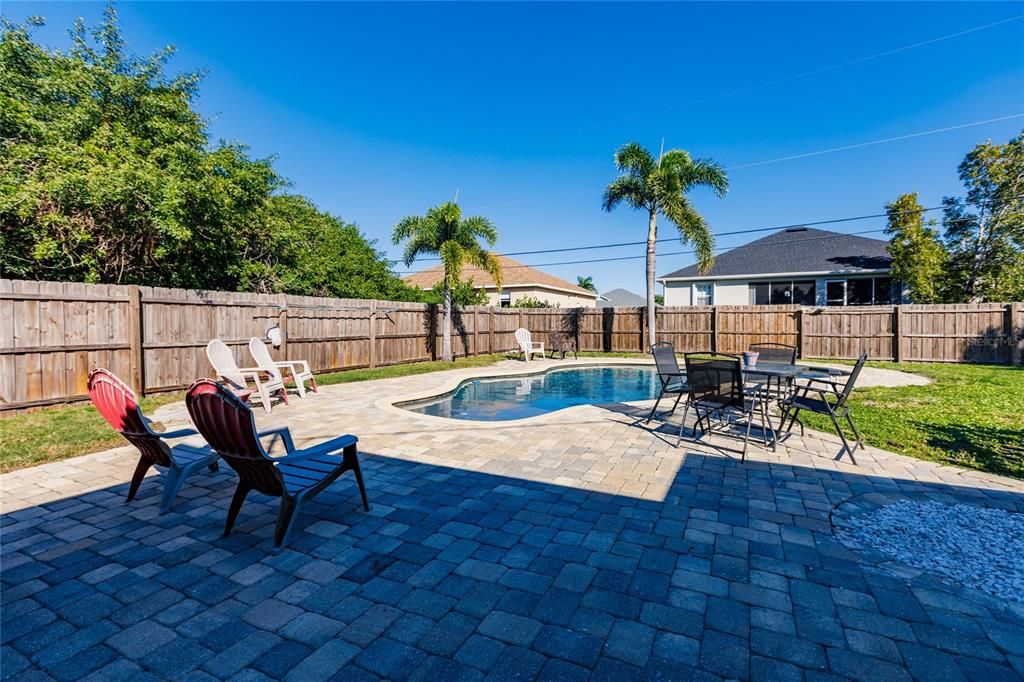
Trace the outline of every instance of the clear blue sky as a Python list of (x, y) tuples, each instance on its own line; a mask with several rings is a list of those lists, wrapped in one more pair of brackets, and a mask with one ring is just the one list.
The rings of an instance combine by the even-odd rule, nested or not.
[[(257, 156), (277, 155), (276, 168), (322, 208), (355, 223), (396, 258), (389, 236), (395, 221), (459, 194), (464, 209), (490, 217), (500, 229), (500, 252), (643, 240), (647, 219), (625, 208), (608, 215), (600, 210), (601, 189), (613, 176), (612, 151), (626, 140), (682, 148), (730, 167), (1024, 112), (1024, 19), (771, 85), (755, 87), (1024, 14), (1024, 3), (484, 4), (401, 4), (160, 2), (119, 4), (124, 34), (134, 52), (147, 53), (169, 43), (179, 48), (172, 69), (208, 71), (197, 107), (211, 119), (213, 136), (248, 143)], [(918, 191), (927, 207), (960, 190), (955, 167), (973, 145), (988, 138), (1004, 142), (1024, 127), (1021, 118), (977, 127), (730, 171), (731, 189), (724, 201), (700, 190), (692, 198), (715, 232), (875, 213), (902, 192)], [(6, 2), (1, 10), (13, 20), (40, 13), (49, 21), (38, 37), (50, 46), (67, 46), (66, 30), (77, 15), (96, 23), (102, 4)], [(567, 279), (591, 274), (600, 290), (622, 287), (643, 292), (643, 259), (544, 268)], [(642, 246), (520, 258), (527, 263), (643, 255)], [(659, 256), (659, 275), (691, 263), (690, 255)], [(881, 228), (883, 219), (837, 225), (839, 232)], [(718, 246), (734, 246), (753, 237), (723, 237)], [(659, 254), (683, 250), (677, 243), (660, 245)]]

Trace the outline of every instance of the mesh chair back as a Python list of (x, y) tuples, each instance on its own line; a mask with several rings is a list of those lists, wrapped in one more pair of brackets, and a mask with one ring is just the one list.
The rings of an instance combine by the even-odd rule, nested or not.
[(218, 339), (213, 339), (207, 344), (206, 351), (207, 357), (217, 374), (238, 389), (245, 389), (246, 381), (238, 366), (230, 349), (224, 342)]
[(690, 388), (692, 400), (699, 403), (708, 403), (724, 406), (736, 406), (742, 408), (744, 404), (743, 383), (740, 359), (736, 356), (721, 354), (686, 354), (685, 359), (687, 382)]
[(281, 475), (259, 441), (252, 410), (229, 390), (213, 381), (206, 379), (200, 379), (194, 383), (187, 393), (185, 402), (194, 425), (212, 447), (232, 468), (243, 482), (251, 488), (268, 495), (279, 496), (283, 494), (284, 487)]
[(267, 348), (266, 344), (260, 338), (252, 337), (249, 343), (249, 349), (257, 366), (267, 372), (271, 377), (273, 382), (283, 382), (281, 371), (276, 365)]
[(752, 344), (749, 348), (750, 351), (759, 353), (759, 361), (789, 364), (795, 364), (797, 353), (797, 347), (779, 343), (766, 342), (764, 343)]
[(149, 426), (142, 413), (134, 393), (126, 384), (108, 370), (100, 368), (91, 371), (88, 382), (88, 390), (91, 401), (97, 410), (112, 427), (121, 434), (139, 450), (141, 455), (152, 463), (161, 466), (168, 467), (172, 465), (169, 448)]
[(673, 345), (668, 342), (657, 342), (651, 346), (651, 351), (655, 361), (657, 371), (662, 381), (666, 383), (674, 378), (678, 378), (682, 375), (674, 349)]
[(868, 354), (864, 351), (859, 357), (855, 365), (847, 379), (846, 383), (840, 395), (836, 405), (837, 408), (844, 406), (853, 389), (859, 375), (868, 358)]

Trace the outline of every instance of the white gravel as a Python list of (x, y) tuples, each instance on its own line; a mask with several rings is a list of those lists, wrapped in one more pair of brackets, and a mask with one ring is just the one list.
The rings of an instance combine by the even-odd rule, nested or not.
[(865, 513), (847, 518), (843, 527), (837, 529), (837, 534), (844, 543), (879, 550), (908, 565), (953, 579), (963, 585), (979, 589), (998, 597), (1024, 602), (1024, 514), (963, 504), (951, 504), (934, 501), (902, 500)]

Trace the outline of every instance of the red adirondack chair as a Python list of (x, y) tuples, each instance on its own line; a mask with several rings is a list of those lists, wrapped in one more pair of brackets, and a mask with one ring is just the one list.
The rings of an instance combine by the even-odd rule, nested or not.
[(109, 424), (139, 450), (140, 458), (131, 481), (126, 503), (133, 500), (147, 471), (154, 466), (164, 472), (164, 483), (160, 513), (164, 513), (169, 510), (184, 481), (196, 469), (207, 465), (212, 472), (218, 469), (217, 454), (208, 446), (196, 446), (184, 444), (169, 446), (164, 439), (185, 437), (198, 434), (195, 430), (187, 429), (158, 433), (151, 428), (150, 421), (143, 415), (134, 392), (122, 381), (106, 369), (96, 369), (91, 372), (88, 382), (88, 390), (92, 403)]
[[(356, 435), (344, 435), (302, 450), (296, 450), (288, 427), (257, 432), (252, 409), (228, 389), (210, 379), (200, 379), (193, 384), (186, 396), (186, 406), (196, 427), (214, 449), (238, 474), (239, 482), (230, 505), (224, 535), (230, 534), (242, 504), (251, 490), (282, 498), (275, 530), (273, 552), (278, 552), (287, 542), (301, 504), (325, 489), (346, 471), (353, 471), (365, 509), (370, 511), (358, 457)], [(279, 435), (288, 453), (280, 457), (270, 457), (260, 438)]]

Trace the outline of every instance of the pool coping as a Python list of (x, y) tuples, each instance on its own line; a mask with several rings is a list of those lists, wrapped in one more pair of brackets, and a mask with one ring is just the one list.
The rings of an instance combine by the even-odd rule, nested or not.
[[(519, 364), (516, 360), (507, 365), (483, 367), (454, 372), (436, 387), (396, 397), (391, 396), (378, 399), (373, 403), (378, 409), (438, 425), (460, 425), (493, 428), (497, 425), (515, 426), (558, 422), (560, 418), (600, 406), (592, 403), (571, 406), (540, 415), (508, 420), (475, 420), (450, 418), (416, 412), (403, 408), (399, 404), (441, 397), (458, 389), (462, 383), (476, 379), (499, 379), (520, 376), (533, 376), (563, 369), (588, 367), (629, 366), (655, 366), (653, 358), (625, 357), (621, 358), (591, 358), (554, 361), (550, 359)], [(625, 403), (608, 403), (615, 404), (638, 405), (654, 401), (645, 400)], [(537, 369), (530, 367), (536, 363)]]

